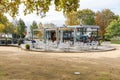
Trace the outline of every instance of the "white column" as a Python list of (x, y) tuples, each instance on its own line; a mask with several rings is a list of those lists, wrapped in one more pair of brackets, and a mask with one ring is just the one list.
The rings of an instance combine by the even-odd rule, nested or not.
[(44, 43), (46, 43), (46, 29), (44, 27), (44, 34), (43, 39), (44, 37)]
[(63, 40), (63, 30), (61, 30), (60, 33), (60, 41), (62, 44)]
[(58, 47), (59, 39), (59, 29), (57, 27), (56, 32), (56, 37), (57, 45)]
[(76, 26), (74, 29), (74, 45), (76, 41)]

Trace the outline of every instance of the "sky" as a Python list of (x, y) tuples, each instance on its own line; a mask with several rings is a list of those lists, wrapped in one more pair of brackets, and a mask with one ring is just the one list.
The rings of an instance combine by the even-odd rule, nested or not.
[[(16, 17), (17, 21), (19, 18), (23, 19), (27, 26), (31, 25), (33, 21), (36, 21), (37, 23), (42, 22), (43, 24), (48, 23), (53, 23), (58, 26), (61, 26), (66, 23), (63, 22), (65, 22), (65, 18), (62, 12), (59, 12), (55, 11), (54, 5), (50, 6), (50, 8), (49, 12), (46, 13), (46, 17), (42, 18), (41, 17), (36, 15), (35, 13), (29, 14), (25, 16), (24, 15), (22, 11), (24, 8), (25, 7), (21, 5), (20, 9), (19, 10), (19, 16)], [(96, 11), (100, 11), (107, 8), (114, 12), (116, 14), (120, 15), (120, 0), (80, 0), (80, 8), (79, 8), (80, 10), (85, 9), (87, 8), (92, 10), (96, 12)], [(6, 14), (9, 20), (12, 21), (14, 20), (7, 14)]]

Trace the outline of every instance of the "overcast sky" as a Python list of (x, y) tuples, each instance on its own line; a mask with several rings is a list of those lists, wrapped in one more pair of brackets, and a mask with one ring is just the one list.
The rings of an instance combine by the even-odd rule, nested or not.
[[(22, 18), (25, 22), (28, 27), (32, 22), (33, 21), (35, 20), (37, 23), (41, 22), (45, 24), (46, 23), (53, 23), (57, 25), (58, 26), (62, 26), (64, 23), (65, 19), (62, 12), (57, 12), (54, 10), (54, 6), (52, 6), (54, 5), (50, 6), (50, 9), (48, 13), (47, 11), (46, 17), (42, 18), (41, 19), (39, 15), (38, 17), (35, 13), (27, 15), (28, 16), (24, 16), (24, 15), (22, 11), (24, 7), (22, 5), (20, 8), (19, 14), (20, 13), (18, 17), (17, 18), (17, 19)], [(88, 8), (93, 10), (94, 11), (98, 11), (98, 10), (100, 11), (106, 8), (110, 9), (111, 10), (116, 14), (120, 15), (120, 0), (80, 0), (80, 9), (84, 9)], [(8, 17), (11, 22), (12, 20), (12, 18), (10, 17)]]

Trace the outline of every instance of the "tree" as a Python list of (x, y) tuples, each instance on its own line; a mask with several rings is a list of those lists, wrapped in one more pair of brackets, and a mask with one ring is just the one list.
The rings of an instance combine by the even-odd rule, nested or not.
[(31, 24), (30, 28), (32, 35), (32, 39), (33, 37), (33, 35), (37, 35), (38, 31), (34, 31), (34, 29), (38, 29), (38, 27), (36, 21), (33, 21), (32, 26)]
[(4, 16), (1, 12), (0, 15), (0, 20), (1, 28), (2, 28), (4, 24), (4, 29), (0, 31), (3, 31), (0, 33), (4, 33), (5, 29), (5, 27), (7, 27), (9, 23), (9, 22), (6, 16)]
[(4, 30), (5, 26), (2, 24), (0, 24), (0, 32), (1, 34)]
[(43, 24), (40, 22), (38, 26), (39, 29), (43, 27)]
[(46, 25), (45, 23), (43, 27), (48, 28), (55, 28), (57, 26), (53, 23), (46, 23)]
[(65, 22), (66, 25), (79, 25), (80, 23), (80, 21), (77, 16), (77, 12), (72, 12), (68, 14), (67, 13), (66, 18), (67, 18)]
[(16, 34), (17, 34), (19, 38), (24, 38), (26, 34), (26, 26), (23, 20), (21, 19), (20, 18), (17, 24), (16, 30)]
[(94, 21), (95, 14), (92, 10), (88, 9), (82, 9), (84, 10), (79, 10), (77, 13), (79, 20), (80, 18), (81, 24), (88, 25), (94, 25), (95, 23), (95, 19)]
[(98, 24), (100, 27), (100, 34), (104, 39), (104, 35), (106, 30), (105, 30), (108, 25), (109, 25), (112, 20), (116, 19), (116, 15), (110, 10), (109, 9), (105, 9), (100, 12), (99, 10), (96, 14), (95, 22), (97, 26)]
[(33, 21), (32, 25), (30, 27), (32, 34), (33, 32), (34, 29), (38, 29), (38, 27), (36, 21)]
[(42, 27), (43, 29), (43, 24), (40, 22), (38, 26), (38, 29), (40, 29), (37, 34), (38, 38), (41, 39), (42, 39), (43, 32)]
[(14, 27), (12, 23), (10, 23), (6, 16), (4, 16), (1, 12), (0, 14), (0, 21), (1, 27), (0, 28), (1, 28), (0, 32), (6, 34), (10, 34), (8, 33), (12, 34), (13, 33), (13, 29)]
[(19, 7), (20, 3), (20, 0), (0, 0), (0, 11), (4, 13), (5, 13), (9, 12), (12, 17), (18, 14)]
[(79, 1), (81, 0), (54, 0), (55, 7), (57, 11), (59, 11), (63, 10), (63, 13), (66, 14), (67, 14), (74, 11), (76, 12), (79, 7)]
[(19, 5), (22, 4), (24, 4), (25, 7), (24, 12), (25, 16), (27, 14), (34, 13), (32, 12), (36, 11), (36, 13), (42, 15), (40, 16), (44, 16), (46, 13), (47, 11), (48, 13), (49, 7), (50, 6), (52, 1), (54, 1), (55, 7), (56, 10), (59, 11), (63, 11), (64, 14), (66, 14), (72, 11), (77, 11), (77, 10), (79, 7), (79, 0), (0, 0), (0, 11), (4, 13), (5, 13), (9, 12), (12, 17), (13, 17), (18, 14)]
[(4, 16), (1, 12), (0, 15), (0, 23), (5, 25), (9, 22), (6, 16)]
[(111, 25), (108, 25), (107, 29), (106, 27), (106, 34), (105, 34), (107, 39), (110, 39), (115, 36), (119, 36), (120, 38), (120, 17), (118, 20), (114, 20), (109, 24)]
[(10, 34), (14, 33), (14, 25), (13, 24), (9, 22), (10, 23), (7, 23), (3, 32), (6, 34)]

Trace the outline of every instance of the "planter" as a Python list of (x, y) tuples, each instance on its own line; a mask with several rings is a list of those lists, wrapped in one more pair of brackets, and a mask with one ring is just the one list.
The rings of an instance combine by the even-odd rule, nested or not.
[(30, 45), (28, 44), (26, 44), (25, 47), (27, 50), (30, 50)]

